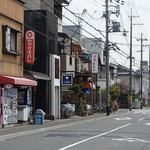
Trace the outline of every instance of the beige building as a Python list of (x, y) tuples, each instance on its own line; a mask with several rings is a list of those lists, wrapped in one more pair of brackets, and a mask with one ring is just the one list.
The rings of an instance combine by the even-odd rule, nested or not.
[(0, 75), (5, 75), (14, 76), (23, 77), (23, 48), (24, 28), (24, 9), (23, 2), (20, 0), (1, 0), (0, 5)]
[(32, 99), (32, 91), (33, 87), (37, 86), (37, 81), (30, 80), (26, 78), (23, 77), (23, 73), (24, 51), (24, 2), (21, 0), (0, 0), (0, 94), (1, 92), (0, 101), (0, 109), (2, 113), (2, 115), (0, 112), (0, 127), (4, 127), (10, 124), (15, 124), (19, 122), (17, 121), (30, 121), (31, 119), (32, 111), (31, 113), (32, 104), (35, 100), (36, 99)]

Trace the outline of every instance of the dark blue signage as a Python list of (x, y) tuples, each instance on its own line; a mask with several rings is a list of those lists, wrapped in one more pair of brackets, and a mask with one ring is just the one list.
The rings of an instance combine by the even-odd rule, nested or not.
[(71, 75), (62, 75), (62, 85), (69, 86), (73, 85), (72, 84), (73, 76)]
[(87, 94), (85, 95), (90, 95), (90, 88), (82, 88), (81, 91), (85, 93)]

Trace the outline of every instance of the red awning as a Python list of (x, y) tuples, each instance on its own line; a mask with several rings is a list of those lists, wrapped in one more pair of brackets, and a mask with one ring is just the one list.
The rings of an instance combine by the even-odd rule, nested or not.
[(18, 85), (33, 86), (37, 86), (37, 81), (32, 80), (25, 78), (16, 77), (8, 76), (0, 75), (0, 84), (11, 84)]

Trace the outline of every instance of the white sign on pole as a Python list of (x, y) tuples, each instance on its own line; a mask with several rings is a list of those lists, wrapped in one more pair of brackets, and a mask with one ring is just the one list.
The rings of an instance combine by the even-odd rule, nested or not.
[(98, 53), (92, 53), (92, 73), (98, 73)]

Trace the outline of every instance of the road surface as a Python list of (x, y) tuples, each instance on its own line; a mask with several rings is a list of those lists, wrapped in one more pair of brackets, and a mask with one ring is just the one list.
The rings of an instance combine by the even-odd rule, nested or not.
[[(121, 114), (119, 113), (108, 116), (97, 115), (97, 117), (89, 117), (77, 120), (76, 121), (72, 120), (63, 123), (63, 124), (58, 123), (55, 125), (39, 126), (32, 126), (32, 130), (24, 130), (24, 127), (19, 128), (15, 128), (16, 132), (14, 133), (12, 129), (5, 130), (5, 135), (1, 129), (0, 134), (0, 150), (59, 150), (150, 150), (150, 109), (146, 109), (132, 110), (132, 112), (126, 112)], [(16, 131), (19, 130), (19, 132)]]

